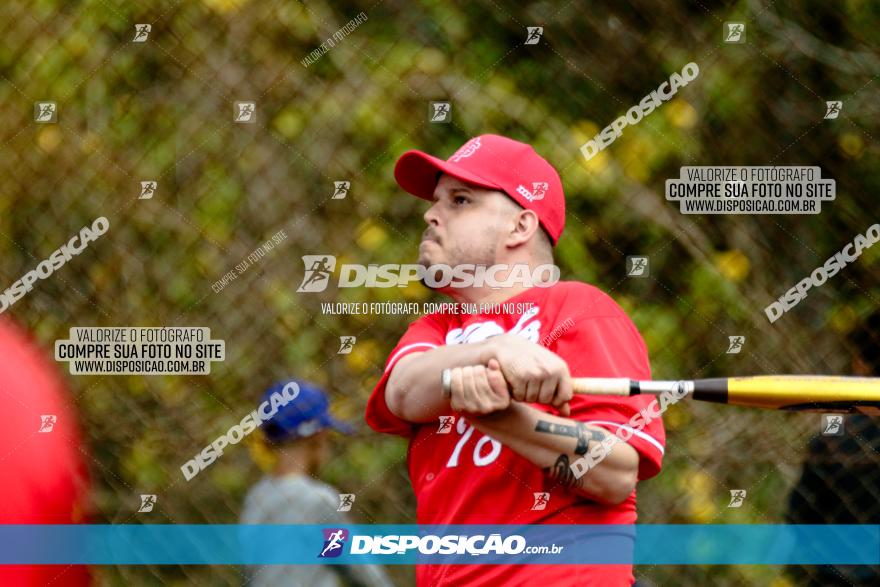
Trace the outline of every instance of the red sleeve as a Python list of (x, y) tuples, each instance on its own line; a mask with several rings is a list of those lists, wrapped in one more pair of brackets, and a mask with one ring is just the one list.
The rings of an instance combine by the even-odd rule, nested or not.
[(382, 375), (375, 387), (367, 403), (365, 417), (367, 424), (376, 431), (410, 437), (413, 433), (415, 426), (411, 423), (396, 416), (390, 411), (387, 405), (385, 395), (385, 388), (389, 377), (395, 365), (402, 357), (415, 352), (425, 352), (445, 344), (446, 327), (444, 317), (436, 314), (431, 314), (422, 317), (411, 324), (408, 329), (389, 356)]
[[(622, 310), (616, 307), (616, 312), (603, 316), (585, 317), (575, 322), (575, 327), (557, 340), (555, 352), (568, 361), (571, 375), (575, 377), (624, 377), (634, 379), (651, 379), (650, 366), (645, 344), (636, 328)], [(638, 396), (626, 398), (580, 395), (576, 395), (571, 402), (571, 417), (588, 424), (599, 426), (616, 433), (621, 427), (630, 428), (629, 420), (656, 399), (652, 396)], [(640, 455), (639, 479), (647, 479), (659, 473), (665, 448), (665, 432), (661, 418), (653, 420), (641, 429), (635, 428), (628, 442)]]

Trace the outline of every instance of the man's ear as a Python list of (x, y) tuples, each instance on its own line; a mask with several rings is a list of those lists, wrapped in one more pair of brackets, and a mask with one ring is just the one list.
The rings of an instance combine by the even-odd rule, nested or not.
[(509, 235), (507, 244), (511, 247), (518, 246), (528, 242), (540, 228), (539, 220), (535, 212), (528, 210), (520, 210), (515, 218), (515, 222)]

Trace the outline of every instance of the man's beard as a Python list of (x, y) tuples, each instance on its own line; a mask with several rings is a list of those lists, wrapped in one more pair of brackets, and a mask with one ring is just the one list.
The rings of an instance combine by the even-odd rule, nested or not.
[[(425, 255), (420, 255), (417, 263), (426, 269), (434, 265), (447, 266), (453, 269), (458, 266), (462, 265), (490, 267), (496, 263), (496, 253), (493, 245), (486, 245), (484, 249), (473, 253), (465, 253), (459, 249), (452, 250), (447, 253), (446, 258), (439, 261), (429, 261)], [(438, 289), (429, 285), (425, 282), (428, 277), (433, 277), (432, 282), (436, 283), (443, 278), (443, 267), (436, 269), (432, 276), (427, 275), (419, 281), (425, 286), (430, 289)]]

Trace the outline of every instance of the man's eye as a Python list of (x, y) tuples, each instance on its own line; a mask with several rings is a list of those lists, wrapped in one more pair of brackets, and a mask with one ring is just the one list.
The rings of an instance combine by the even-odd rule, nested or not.
[(454, 203), (457, 204), (462, 204), (468, 202), (468, 198), (464, 196), (455, 196), (454, 199)]

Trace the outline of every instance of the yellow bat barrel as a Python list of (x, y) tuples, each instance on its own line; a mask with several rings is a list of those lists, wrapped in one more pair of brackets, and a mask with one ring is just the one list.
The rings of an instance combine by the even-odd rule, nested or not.
[(865, 377), (796, 375), (758, 376), (695, 380), (693, 398), (697, 400), (710, 401), (748, 407), (773, 409), (832, 411), (851, 411), (860, 407), (880, 407), (880, 379)]

